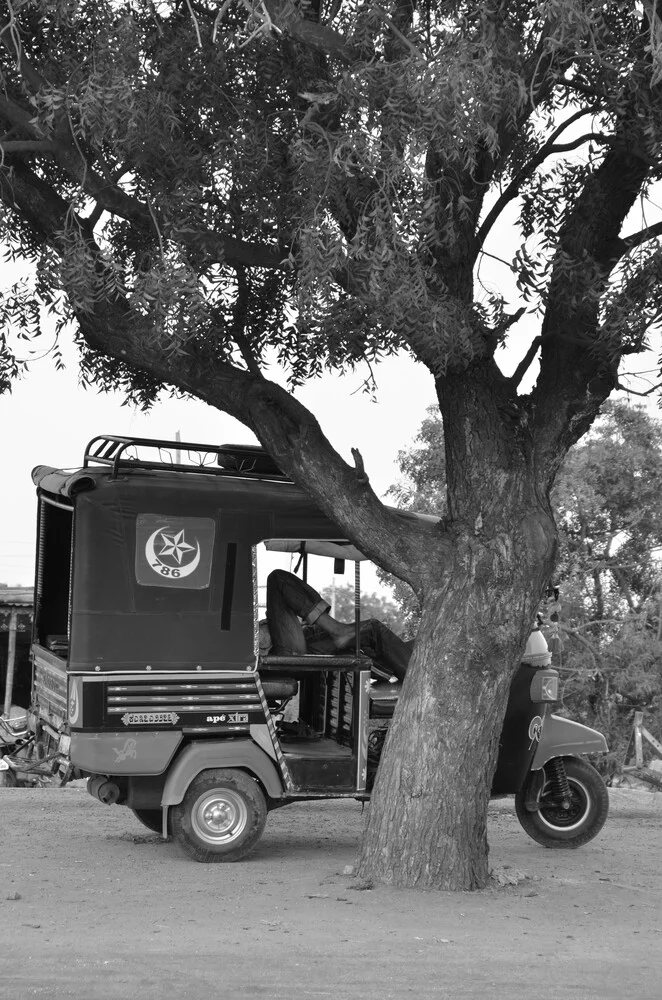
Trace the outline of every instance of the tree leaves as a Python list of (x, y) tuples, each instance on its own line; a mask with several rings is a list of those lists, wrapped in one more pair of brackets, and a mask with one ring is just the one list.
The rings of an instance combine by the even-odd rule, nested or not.
[[(653, 281), (635, 278), (652, 271), (646, 254), (631, 255), (610, 285), (591, 253), (577, 255), (566, 238), (581, 198), (630, 121), (638, 123), (637, 156), (650, 159), (649, 179), (657, 175), (662, 112), (654, 92), (659, 43), (657, 21), (644, 22), (625, 5), (558, 0), (540, 5), (432, 5), (423, 14), (350, 3), (335, 5), (331, 21), (316, 11), (274, 4), (268, 17), (249, 4), (216, 5), (202, 0), (193, 7), (168, 3), (42, 0), (17, 6), (0, 58), (6, 88), (0, 113), (14, 140), (44, 141), (42, 150), (7, 153), (4, 169), (9, 183), (13, 164), (25, 164), (71, 207), (71, 232), (88, 220), (104, 253), (102, 265), (68, 234), (59, 239), (62, 262), (49, 297), (52, 308), (65, 287), (74, 311), (122, 294), (137, 322), (152, 319), (155, 340), (176, 358), (188, 342), (224, 357), (263, 359), (269, 343), (296, 385), (326, 368), (341, 370), (405, 347), (439, 376), (490, 356), (506, 331), (507, 295), (476, 296), (472, 285), (486, 205), (502, 208), (504, 182), (519, 196), (522, 243), (512, 262), (519, 297), (542, 318), (553, 308), (572, 327), (580, 313), (593, 350), (635, 350), (658, 315)], [(556, 137), (561, 113), (595, 135), (576, 151)], [(39, 237), (22, 229), (20, 247), (38, 259)], [(14, 226), (21, 224), (8, 193), (3, 197)]]

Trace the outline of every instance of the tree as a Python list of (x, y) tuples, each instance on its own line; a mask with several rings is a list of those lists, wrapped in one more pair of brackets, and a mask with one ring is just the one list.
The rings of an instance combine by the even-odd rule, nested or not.
[(576, 579), (583, 620), (602, 622), (607, 618), (639, 615), (659, 590), (659, 569), (656, 554), (662, 545), (662, 426), (643, 409), (620, 402), (605, 404), (600, 418), (585, 441), (571, 450), (558, 477), (552, 496), (561, 532), (561, 547), (557, 574), (568, 581)]
[[(11, 0), (0, 20), (2, 88), (0, 104), (4, 241), (35, 266), (35, 283), (21, 283), (4, 298), (1, 327), (32, 336), (46, 310), (55, 314), (60, 332), (73, 320), (83, 381), (121, 387), (147, 405), (163, 384), (198, 397), (238, 418), (368, 556), (414, 589), (422, 609), (417, 643), (374, 790), (359, 870), (392, 884), (466, 888), (483, 886), (488, 876), (486, 813), (508, 685), (554, 563), (557, 541), (548, 495), (564, 455), (588, 428), (617, 382), (620, 359), (644, 349), (647, 330), (659, 315), (662, 223), (637, 228), (637, 210), (660, 173), (661, 22), (656, 5), (582, 0), (393, 1), (305, 0)], [(444, 424), (448, 514), (436, 524), (406, 522), (378, 501), (358, 452), (351, 467), (333, 450), (314, 418), (289, 391), (264, 376), (270, 362), (287, 365), (291, 389), (325, 370), (342, 371), (404, 349), (431, 371)], [(503, 251), (497, 223), (516, 208), (520, 232), (515, 260), (503, 266), (502, 293), (482, 291), (480, 268)], [(500, 371), (496, 351), (513, 335), (522, 358), (511, 377)], [(2, 379), (8, 384), (19, 366), (4, 337)], [(521, 391), (522, 378), (537, 357), (541, 368), (532, 391)]]
[(565, 645), (562, 657), (564, 703), (575, 716), (604, 731), (611, 751), (604, 765), (613, 774), (623, 764), (632, 729), (634, 710), (645, 710), (649, 727), (659, 730), (662, 707), (662, 628), (659, 555), (662, 543), (662, 425), (643, 409), (620, 402), (606, 404), (601, 416), (586, 439), (570, 451), (559, 474), (552, 496), (559, 522), (561, 542), (557, 574), (563, 593), (562, 637)]

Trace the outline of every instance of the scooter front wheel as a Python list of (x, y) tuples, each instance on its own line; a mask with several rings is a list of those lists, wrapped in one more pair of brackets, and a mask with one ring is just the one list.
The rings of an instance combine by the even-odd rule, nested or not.
[[(580, 758), (566, 757), (559, 760), (564, 766), (570, 795), (563, 804), (559, 802), (558, 791), (554, 787), (550, 762), (545, 767), (543, 781), (532, 771), (515, 798), (517, 817), (525, 832), (537, 842), (548, 848), (577, 848), (589, 842), (600, 832), (607, 818), (609, 807), (609, 799), (607, 789), (599, 773), (589, 764)], [(537, 808), (531, 809), (534, 802)]]

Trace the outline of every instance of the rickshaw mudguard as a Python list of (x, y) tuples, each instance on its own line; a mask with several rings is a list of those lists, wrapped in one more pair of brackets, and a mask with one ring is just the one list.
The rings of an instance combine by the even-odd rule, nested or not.
[(547, 761), (555, 757), (568, 756), (574, 756), (590, 753), (604, 753), (609, 750), (604, 736), (599, 732), (580, 723), (553, 714), (545, 717), (540, 739), (531, 766), (532, 771), (542, 768)]
[(247, 770), (260, 781), (268, 795), (273, 798), (280, 798), (283, 794), (283, 783), (276, 767), (272, 761), (262, 749), (249, 739), (226, 741), (202, 741), (190, 743), (176, 759), (170, 769), (163, 790), (161, 804), (164, 808), (179, 804), (182, 800), (191, 781), (203, 770), (221, 768), (241, 768)]

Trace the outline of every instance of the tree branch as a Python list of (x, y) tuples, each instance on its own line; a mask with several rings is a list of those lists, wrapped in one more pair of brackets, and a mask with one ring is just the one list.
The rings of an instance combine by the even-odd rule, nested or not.
[(249, 345), (245, 334), (249, 304), (249, 287), (245, 267), (236, 265), (235, 270), (237, 278), (237, 293), (233, 309), (233, 332), (243, 358), (247, 366), (248, 371), (257, 376), (262, 374), (258, 363)]
[(625, 384), (619, 379), (616, 388), (630, 395), (634, 395), (643, 398), (651, 396), (653, 393), (657, 393), (662, 387), (662, 382), (655, 383), (647, 390), (636, 390)]
[[(530, 397), (539, 462), (553, 475), (561, 456), (589, 427), (616, 384), (620, 350), (599, 337), (599, 303), (619, 255), (621, 227), (640, 193), (651, 167), (632, 149), (647, 126), (647, 121), (640, 116), (637, 105), (623, 114), (610, 149), (585, 179), (582, 190), (566, 215), (558, 235), (557, 249), (547, 293), (547, 305), (542, 328), (540, 375)], [(569, 330), (581, 341), (588, 340), (589, 344), (573, 346), (567, 335)]]
[[(380, 8), (374, 7), (374, 12), (391, 31), (393, 35), (408, 52), (418, 61), (422, 63), (427, 63), (426, 57), (410, 40), (406, 38), (392, 19)], [(406, 17), (407, 23), (411, 23), (411, 15), (413, 12), (413, 5), (408, 5), (406, 9), (407, 13)]]
[(486, 216), (477, 233), (477, 243), (481, 246), (498, 218), (509, 203), (520, 195), (523, 182), (530, 177), (549, 156), (574, 149), (593, 138), (598, 138), (602, 141), (609, 141), (610, 137), (602, 136), (595, 133), (588, 133), (577, 140), (564, 144), (555, 145), (556, 138), (572, 124), (580, 118), (592, 112), (593, 108), (586, 108), (579, 111), (572, 115), (557, 127), (535, 156), (516, 174), (502, 193)]
[[(554, 30), (552, 23), (549, 19), (543, 25), (535, 49), (522, 64), (521, 71), (523, 86), (530, 99), (523, 103), (518, 113), (513, 116), (513, 108), (509, 106), (504, 111), (502, 118), (497, 127), (499, 139), (497, 157), (487, 154), (487, 160), (491, 165), (490, 176), (494, 176), (498, 163), (505, 163), (517, 141), (527, 120), (551, 91), (557, 78), (553, 67), (556, 62), (559, 68), (572, 63), (573, 55), (556, 46), (548, 46), (547, 43)], [(492, 13), (495, 30), (498, 31), (505, 21), (499, 4), (494, 4)], [(484, 181), (489, 178), (485, 174)]]
[(588, 651), (596, 665), (599, 663), (599, 657), (592, 645), (589, 641), (579, 634), (578, 630), (565, 625), (562, 623), (558, 623), (558, 627), (565, 633), (573, 637), (582, 647)]
[(652, 239), (662, 236), (662, 222), (658, 222), (628, 237), (623, 238), (621, 242), (623, 247), (623, 255), (635, 248)]
[(0, 150), (3, 154), (25, 152), (40, 152), (53, 153), (55, 150), (55, 144), (48, 140), (0, 140)]
[(319, 22), (299, 17), (294, 6), (286, 0), (264, 0), (264, 5), (274, 25), (300, 43), (311, 49), (336, 59), (349, 66), (363, 56), (359, 48), (349, 43), (345, 37), (334, 29)]
[(33, 123), (33, 116), (19, 105), (0, 94), (0, 116), (10, 123), (14, 126), (19, 126), (25, 130), (28, 134), (38, 137), (43, 138), (43, 132)]
[(508, 380), (508, 382), (514, 390), (518, 387), (537, 354), (543, 339), (539, 336), (533, 340), (524, 357), (517, 367), (515, 371)]
[(369, 478), (365, 470), (364, 461), (360, 451), (358, 449), (351, 447), (351, 453), (355, 463), (357, 480), (361, 483), (369, 483)]

